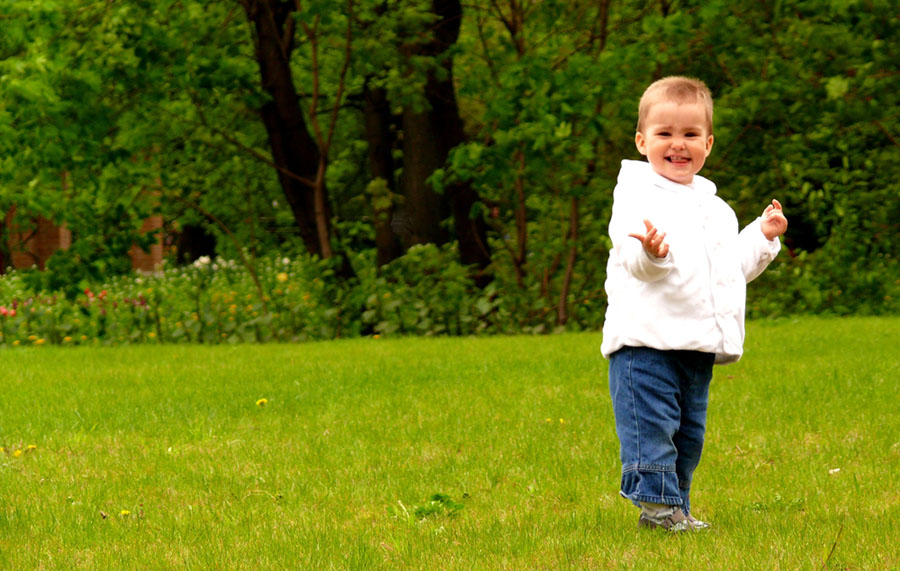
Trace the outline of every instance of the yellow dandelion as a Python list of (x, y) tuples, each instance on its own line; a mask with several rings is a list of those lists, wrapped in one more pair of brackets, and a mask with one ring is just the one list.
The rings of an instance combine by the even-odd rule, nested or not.
[(262, 407), (267, 405), (268, 401), (266, 398), (262, 398), (258, 400), (257, 399), (256, 404), (257, 406)]
[(72, 341), (72, 337), (68, 336), (66, 336), (63, 338), (63, 342), (65, 343), (69, 343)]
[(128, 510), (123, 509), (123, 510), (120, 511), (120, 515), (124, 517), (127, 516), (128, 516), (132, 513)]
[(560, 424), (565, 424), (565, 420), (561, 418), (559, 420)]
[(29, 337), (28, 335), (28, 340), (31, 341), (35, 341), (37, 338), (37, 336), (35, 335), (30, 335)]
[(84, 341), (88, 339), (89, 338), (85, 335), (82, 335), (81, 338), (82, 341)]
[(380, 334), (374, 334), (373, 337), (375, 339), (380, 339)]
[(15, 340), (13, 343), (14, 346), (16, 346), (20, 345), (20, 341), (19, 340)]
[(288, 274), (284, 272), (280, 272), (282, 273), (277, 274), (276, 279), (280, 282), (284, 282), (288, 281)]
[(38, 447), (34, 444), (30, 444), (25, 448), (28, 450), (34, 450)]
[(149, 332), (148, 334), (148, 338), (152, 339), (156, 338), (156, 333), (154, 332)]
[(14, 451), (13, 454), (14, 457), (18, 457), (22, 456), (23, 452), (21, 449), (18, 449)]
[(45, 339), (40, 338), (34, 341), (35, 345), (41, 345), (45, 343)]
[(546, 418), (545, 421), (547, 423), (551, 423), (552, 421), (552, 419), (550, 418)]

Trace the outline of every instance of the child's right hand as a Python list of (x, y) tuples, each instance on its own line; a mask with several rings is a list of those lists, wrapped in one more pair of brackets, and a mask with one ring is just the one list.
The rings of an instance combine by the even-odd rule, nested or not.
[(665, 258), (669, 250), (669, 245), (664, 241), (666, 234), (665, 232), (659, 233), (650, 221), (645, 219), (644, 224), (646, 228), (646, 234), (643, 235), (634, 233), (628, 235), (641, 241), (644, 249), (649, 254), (658, 258)]
[(767, 206), (762, 216), (761, 229), (766, 238), (771, 241), (777, 237), (783, 235), (786, 231), (788, 224), (786, 217), (784, 216), (782, 206), (778, 200), (773, 199), (770, 205)]

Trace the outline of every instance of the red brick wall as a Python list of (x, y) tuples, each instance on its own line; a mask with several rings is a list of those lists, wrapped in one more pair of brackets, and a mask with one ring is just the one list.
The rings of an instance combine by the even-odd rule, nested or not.
[(71, 244), (71, 233), (65, 226), (59, 227), (43, 217), (38, 218), (33, 227), (24, 229), (14, 222), (15, 208), (14, 206), (7, 215), (6, 222), (9, 232), (8, 245), (11, 259), (9, 265), (15, 268), (25, 268), (36, 265), (43, 270), (47, 261), (58, 249), (67, 249)]
[[(162, 236), (160, 232), (157, 236), (156, 242), (150, 246), (150, 251), (146, 252), (136, 246), (132, 246), (129, 255), (132, 261), (132, 267), (136, 270), (151, 272), (156, 270), (161, 266), (163, 254)], [(141, 229), (142, 233), (162, 228), (162, 215), (155, 215), (144, 220)]]
[[(71, 231), (64, 226), (60, 227), (40, 216), (28, 229), (21, 228), (15, 221), (16, 208), (14, 207), (7, 213), (6, 222), (8, 230), (8, 247), (11, 259), (5, 263), (14, 268), (28, 268), (36, 264), (41, 270), (45, 268), (46, 261), (59, 249), (68, 249), (72, 242)], [(145, 271), (154, 271), (161, 265), (163, 256), (162, 237), (160, 234), (155, 244), (150, 247), (150, 251), (146, 252), (134, 246), (129, 253), (134, 269)], [(162, 217), (157, 215), (144, 220), (142, 232), (162, 228)]]

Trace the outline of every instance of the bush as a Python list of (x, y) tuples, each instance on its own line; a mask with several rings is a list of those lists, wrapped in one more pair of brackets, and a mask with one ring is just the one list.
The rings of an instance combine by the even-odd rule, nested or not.
[[(304, 256), (260, 259), (254, 264), (259, 286), (248, 269), (231, 260), (202, 258), (187, 267), (165, 269), (155, 274), (133, 274), (114, 277), (102, 283), (80, 282), (84, 289), (68, 297), (61, 291), (47, 291), (42, 286), (53, 281), (33, 275), (38, 270), (12, 271), (0, 278), (0, 346), (14, 346), (51, 344), (208, 343), (279, 342), (355, 337), (364, 334), (391, 335), (465, 335), (497, 331), (490, 315), (496, 306), (496, 289), (479, 290), (468, 276), (467, 269), (454, 260), (459, 257), (452, 247), (418, 246), (379, 272), (364, 269), (354, 281), (337, 279), (333, 263)], [(354, 265), (367, 269), (375, 266), (362, 253)]]
[[(468, 269), (459, 263), (455, 246), (421, 245), (377, 271), (371, 250), (356, 254), (351, 261), (358, 274), (352, 281), (337, 278), (335, 263), (305, 256), (256, 259), (253, 272), (231, 260), (202, 258), (187, 267), (167, 268), (155, 274), (127, 274), (100, 282), (80, 281), (76, 295), (68, 283), (52, 292), (46, 285), (59, 282), (51, 275), (34, 275), (37, 270), (11, 271), (0, 278), (0, 347), (85, 344), (290, 342), (370, 335), (457, 335), (547, 333), (562, 330), (557, 324), (557, 299), (532, 280), (520, 287), (511, 272), (495, 271), (493, 283), (481, 290), (474, 285)], [(867, 315), (900, 313), (900, 261), (886, 253), (833, 251), (828, 245), (814, 253), (784, 252), (748, 289), (747, 318), (772, 317), (799, 314)], [(596, 266), (597, 275), (575, 276), (582, 286), (568, 297), (566, 330), (600, 330), (606, 310), (602, 289), (602, 264)]]

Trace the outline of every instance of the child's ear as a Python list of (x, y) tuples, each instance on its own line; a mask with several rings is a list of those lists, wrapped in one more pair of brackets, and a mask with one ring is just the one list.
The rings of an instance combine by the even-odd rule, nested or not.
[(709, 156), (710, 153), (714, 143), (714, 137), (713, 135), (709, 135), (706, 142), (706, 156)]
[(639, 131), (637, 131), (635, 137), (635, 144), (640, 154), (646, 156), (647, 154), (646, 144), (646, 140), (643, 134)]

